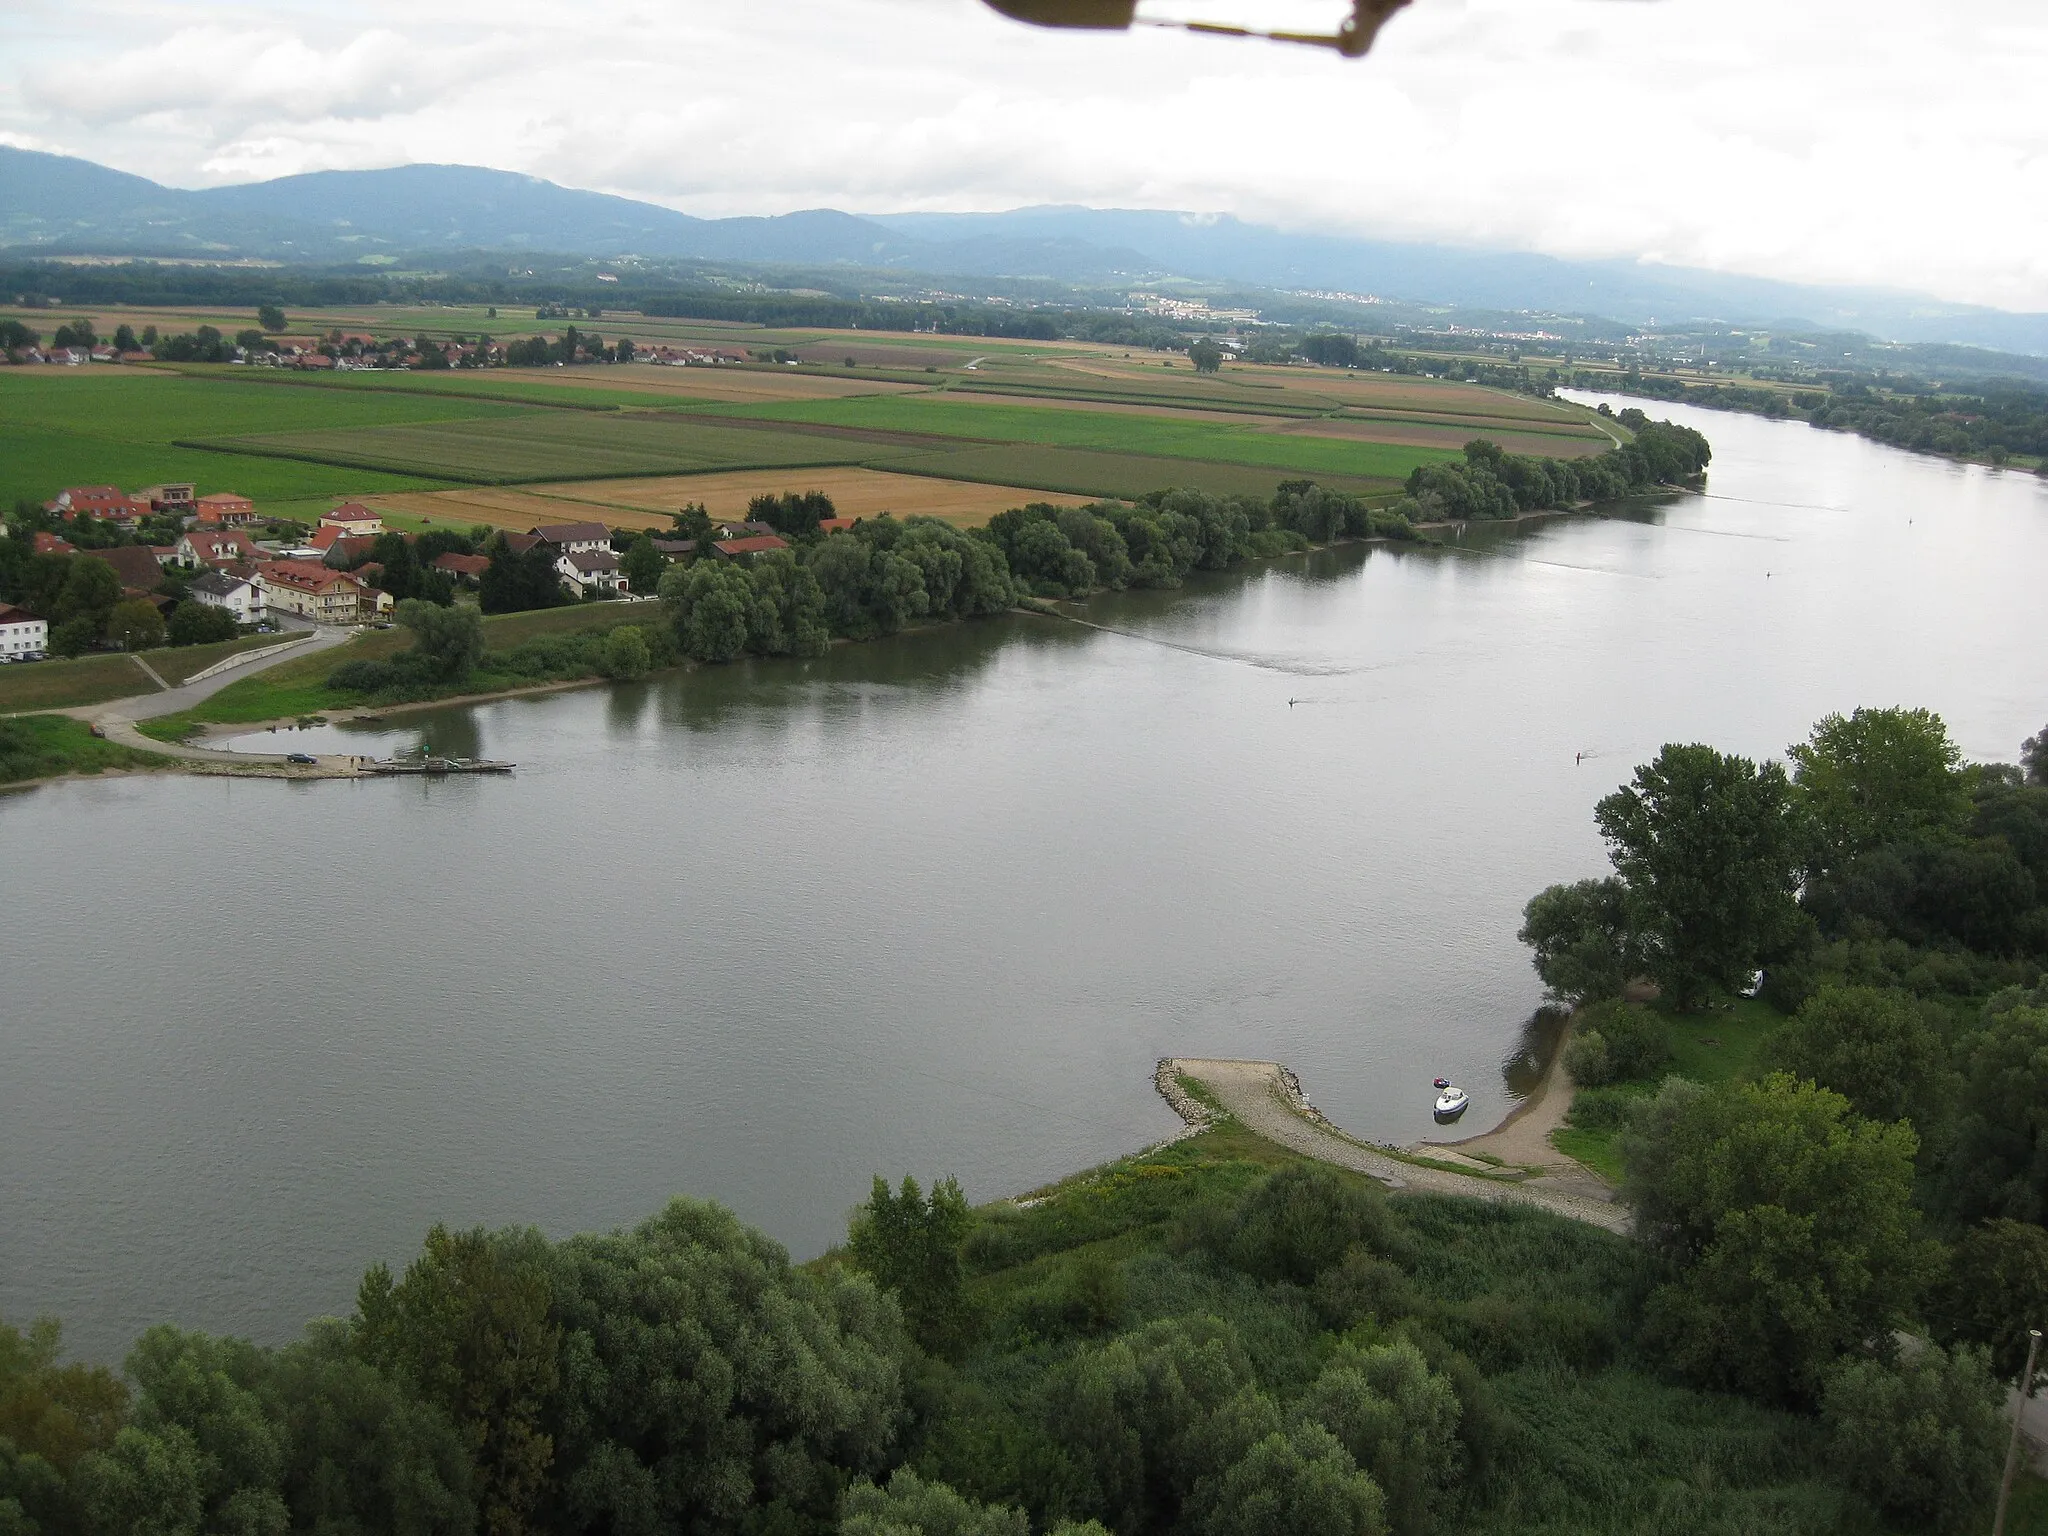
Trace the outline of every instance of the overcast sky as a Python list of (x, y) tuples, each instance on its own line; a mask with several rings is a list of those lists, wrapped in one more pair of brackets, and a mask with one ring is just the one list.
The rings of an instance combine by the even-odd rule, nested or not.
[[(1222, 212), (1291, 227), (1592, 256), (1623, 255), (1797, 280), (1878, 284), (2015, 309), (2048, 310), (2048, 0), (1414, 0), (1366, 61), (1152, 31), (1126, 36), (1044, 34), (1003, 21), (971, 0), (194, 0), (8, 0), (0, 17), (0, 141), (85, 156), (180, 187), (422, 160), (490, 165), (711, 214), (833, 206), (858, 211), (999, 209), (1049, 201)], [(1149, 13), (1308, 24), (1343, 14), (1344, 0), (1144, 0)]]

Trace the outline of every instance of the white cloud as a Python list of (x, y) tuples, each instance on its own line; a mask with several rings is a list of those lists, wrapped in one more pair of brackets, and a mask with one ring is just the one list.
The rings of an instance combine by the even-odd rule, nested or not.
[[(32, 0), (0, 24), (15, 83), (0, 88), (0, 138), (69, 150), (181, 185), (421, 159), (489, 164), (713, 214), (808, 207), (985, 209), (1055, 201), (1215, 210), (1295, 227), (1531, 248), (1568, 256), (1629, 255), (1798, 280), (1880, 284), (2010, 307), (2048, 309), (2048, 121), (2032, 104), (2048, 67), (2048, 20), (2037, 0), (1804, 0), (1659, 0), (1418, 0), (1390, 24), (1369, 61), (1150, 31), (1124, 36), (1046, 34), (1004, 22), (967, 0), (588, 0), (365, 0), (345, 11), (294, 0), (138, 5), (132, 0)], [(1179, 13), (1309, 24), (1343, 10), (1342, 0), (1170, 0)]]

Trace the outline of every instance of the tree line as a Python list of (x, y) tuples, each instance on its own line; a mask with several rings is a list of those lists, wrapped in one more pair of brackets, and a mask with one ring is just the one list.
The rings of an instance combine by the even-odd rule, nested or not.
[(1523, 512), (1574, 507), (1586, 503), (1614, 500), (1661, 486), (1689, 483), (1711, 462), (1711, 447), (1700, 432), (1668, 422), (1652, 422), (1637, 408), (1627, 408), (1614, 419), (1634, 433), (1633, 440), (1594, 458), (1570, 460), (1508, 454), (1484, 438), (1465, 445), (1463, 463), (1427, 464), (1412, 470), (1406, 485), (1407, 498), (1399, 509), (1414, 521), (1511, 518)]
[(1840, 380), (1828, 391), (1790, 391), (1728, 383), (1702, 384), (1630, 369), (1619, 377), (1580, 370), (1571, 378), (1575, 387), (1624, 393), (1762, 415), (1774, 419), (1798, 419), (1826, 429), (1849, 432), (1904, 449), (2003, 463), (2018, 454), (2048, 460), (2048, 390), (2016, 381), (1992, 380), (1939, 387), (1874, 388), (1864, 380)]
[[(1937, 714), (1895, 707), (1826, 717), (1778, 763), (1670, 744), (1595, 808), (1614, 873), (1545, 890), (1528, 903), (1522, 935), (1552, 996), (1581, 1010), (1566, 1064), (1594, 1109), (1619, 1129), (1626, 1190), (1651, 1267), (1641, 1329), (1678, 1371), (1699, 1386), (1827, 1414), (1852, 1400), (1921, 1419), (1884, 1483), (1896, 1511), (1936, 1523), (1980, 1509), (1986, 1488), (1983, 1407), (2024, 1363), (2027, 1327), (2048, 1325), (2048, 729), (2023, 744), (2021, 766), (1965, 763)], [(1713, 1087), (1667, 1075), (1669, 1031), (1738, 992), (1756, 992), (1785, 1017), (1766, 1040), (1761, 1078)], [(1639, 979), (1655, 985), (1660, 1013), (1622, 998)]]

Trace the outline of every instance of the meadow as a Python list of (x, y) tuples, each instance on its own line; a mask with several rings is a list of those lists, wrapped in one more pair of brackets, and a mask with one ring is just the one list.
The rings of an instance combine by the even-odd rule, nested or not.
[(234, 640), (177, 648), (163, 648), (132, 654), (99, 654), (0, 667), (0, 714), (86, 706), (155, 691), (155, 685), (136, 663), (138, 657), (170, 685), (178, 686), (196, 674), (238, 652), (281, 643), (277, 634), (243, 636)]

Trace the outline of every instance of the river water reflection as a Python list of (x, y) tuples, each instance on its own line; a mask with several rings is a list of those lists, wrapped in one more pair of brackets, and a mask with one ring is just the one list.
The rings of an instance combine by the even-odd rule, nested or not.
[(555, 1234), (634, 1221), (677, 1191), (718, 1198), (806, 1255), (834, 1240), (872, 1173), (958, 1174), (976, 1199), (1019, 1191), (1171, 1131), (1148, 1074), (1163, 1053), (1282, 1058), (1339, 1124), (1388, 1140), (1428, 1135), (1434, 1075), (1470, 1085), (1476, 1131), (1505, 1108), (1503, 1071), (1539, 994), (1513, 930), (1535, 888), (1602, 868), (1591, 805), (1667, 738), (1777, 755), (1825, 710), (1901, 702), (1940, 708), (1969, 754), (2007, 760), (2048, 715), (2048, 660), (2030, 630), (2048, 557), (2048, 487), (1787, 424), (1656, 407), (1708, 431), (1717, 451), (1709, 492), (1618, 517), (1469, 532), (1453, 551), (1348, 548), (1090, 607), (1110, 633), (1021, 616), (908, 636), (804, 663), (759, 664), (306, 734), (294, 744), (376, 753), (411, 745), (518, 760), (513, 779), (301, 784), (158, 778), (66, 785), (0, 799), (9, 916), (0, 943), (0, 1316), (57, 1311), (87, 1354), (110, 1359), (154, 1320), (284, 1339), (309, 1315), (345, 1310), (367, 1261), (405, 1258), (429, 1223), (535, 1223)]

